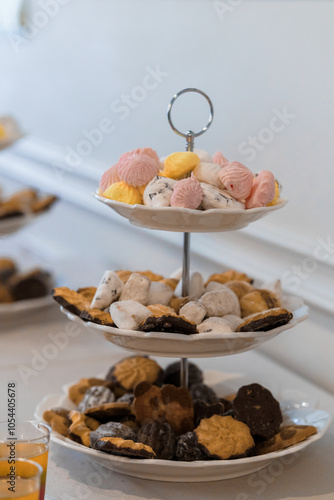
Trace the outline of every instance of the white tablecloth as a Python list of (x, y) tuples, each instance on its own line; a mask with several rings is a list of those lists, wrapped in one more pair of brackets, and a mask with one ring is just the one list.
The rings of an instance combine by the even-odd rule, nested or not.
[[(50, 449), (49, 465), (47, 483), (47, 494), (58, 500), (139, 500), (143, 499), (158, 500), (193, 500), (216, 499), (241, 500), (334, 499), (334, 429), (333, 424), (323, 438), (296, 455), (291, 464), (263, 470), (253, 474), (235, 479), (208, 483), (169, 483), (138, 479), (115, 473), (96, 465), (86, 456), (52, 443)], [(38, 402), (48, 393), (60, 393), (63, 384), (88, 376), (106, 373), (111, 364), (129, 354), (83, 329), (79, 335), (69, 338), (66, 347), (64, 343), (55, 348), (55, 337), (60, 338), (68, 322), (55, 306), (44, 310), (41, 315), (22, 315), (16, 323), (0, 322), (0, 359), (1, 401), (5, 402), (7, 382), (15, 379), (18, 385), (18, 414), (20, 419), (31, 419)], [(318, 407), (334, 415), (334, 398), (308, 381), (304, 380), (255, 351), (222, 358), (199, 359), (195, 362), (203, 369), (245, 374), (251, 383), (258, 382), (270, 388), (279, 387), (301, 391), (309, 398), (316, 400)], [(6, 420), (5, 404), (0, 404), (1, 420)], [(171, 363), (171, 359), (159, 358), (159, 362), (164, 365)], [(287, 331), (282, 335), (293, 335), (293, 331)]]

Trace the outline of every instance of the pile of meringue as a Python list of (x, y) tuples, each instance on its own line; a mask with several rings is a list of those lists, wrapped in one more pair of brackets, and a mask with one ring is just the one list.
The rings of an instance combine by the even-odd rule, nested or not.
[(150, 148), (140, 148), (129, 152), (122, 154), (117, 163), (107, 170), (102, 176), (99, 187), (99, 193), (105, 198), (134, 205), (141, 204), (151, 207), (175, 207), (204, 210), (213, 209), (249, 209), (275, 205), (280, 203), (280, 192), (281, 188), (278, 182), (270, 171), (264, 170), (255, 175), (244, 165), (236, 161), (228, 161), (221, 152), (216, 152), (212, 158), (205, 150), (194, 149), (194, 152), (176, 152), (166, 157), (160, 159), (155, 151)]

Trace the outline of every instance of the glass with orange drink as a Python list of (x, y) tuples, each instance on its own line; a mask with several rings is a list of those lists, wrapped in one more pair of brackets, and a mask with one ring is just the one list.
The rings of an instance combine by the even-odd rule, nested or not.
[[(40, 492), (38, 500), (44, 500), (45, 494), (45, 488), (47, 469), (50, 434), (50, 427), (44, 424), (36, 421), (16, 422), (15, 431), (15, 435), (10, 438), (7, 437), (7, 422), (0, 422), (0, 459), (5, 458), (26, 459), (37, 463), (42, 469), (40, 485)], [(35, 497), (27, 497), (27, 500), (35, 500)]]
[(43, 470), (40, 465), (33, 461), (20, 458), (14, 458), (16, 459), (5, 457), (7, 458), (0, 458), (0, 500), (39, 500), (40, 490), (40, 481)]

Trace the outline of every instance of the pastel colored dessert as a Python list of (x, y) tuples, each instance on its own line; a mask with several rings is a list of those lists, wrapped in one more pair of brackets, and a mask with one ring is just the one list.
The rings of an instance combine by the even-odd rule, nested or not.
[(263, 170), (256, 176), (254, 180), (252, 189), (249, 196), (246, 200), (246, 208), (248, 209), (262, 207), (273, 201), (275, 194), (275, 189), (276, 183), (274, 175), (270, 171)]
[(178, 181), (175, 186), (171, 198), (171, 207), (179, 207), (193, 209), (197, 209), (201, 203), (203, 196), (203, 190), (197, 178), (193, 176), (188, 178)]
[(228, 192), (206, 183), (200, 182), (204, 193), (202, 201), (202, 205), (205, 210), (216, 208), (227, 209), (231, 209), (233, 210), (238, 209), (245, 210), (245, 205), (231, 196)]
[(121, 179), (118, 173), (118, 164), (116, 164), (112, 166), (102, 175), (99, 186), (100, 192), (103, 193), (107, 190), (107, 188), (113, 184), (120, 182), (121, 182)]
[(142, 202), (141, 196), (139, 191), (136, 187), (128, 185), (124, 182), (118, 182), (109, 186), (103, 193), (104, 197), (112, 200), (130, 204), (134, 205), (135, 204), (141, 204)]
[(253, 186), (253, 182), (254, 176), (250, 170), (239, 162), (228, 162), (221, 170), (218, 175), (219, 178), (226, 190), (235, 198), (239, 200), (245, 200), (250, 194)]
[(147, 185), (158, 172), (158, 166), (156, 161), (149, 156), (142, 154), (139, 155), (127, 156), (122, 159), (118, 162), (118, 174), (121, 180), (122, 181), (131, 186), (137, 187)]
[(200, 160), (196, 153), (190, 152), (176, 152), (168, 156), (165, 161), (164, 164), (163, 174), (167, 177), (178, 180), (184, 177), (194, 169), (198, 164)]
[(219, 164), (200, 162), (193, 171), (193, 175), (201, 182), (204, 182), (220, 189), (224, 189), (224, 186), (220, 178), (221, 170), (222, 172), (222, 168)]
[(218, 151), (214, 153), (213, 158), (213, 163), (217, 164), (221, 166), (224, 166), (229, 162), (220, 151)]
[(120, 162), (124, 159), (129, 157), (142, 156), (142, 155), (150, 157), (156, 164), (157, 171), (160, 167), (160, 160), (158, 155), (156, 151), (149, 147), (145, 147), (143, 148), (138, 148), (133, 150), (129, 152), (123, 153), (120, 157)]
[(171, 199), (176, 182), (175, 180), (157, 175), (148, 183), (144, 191), (143, 196), (143, 200), (145, 205), (152, 207), (166, 207), (170, 206)]

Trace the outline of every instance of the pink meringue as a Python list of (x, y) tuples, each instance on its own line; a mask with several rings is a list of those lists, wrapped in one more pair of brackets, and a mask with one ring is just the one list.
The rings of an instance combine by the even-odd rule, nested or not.
[(139, 148), (126, 153), (124, 153), (120, 156), (120, 160), (126, 158), (140, 155), (144, 155), (148, 156), (157, 162), (157, 169), (161, 168), (160, 167), (160, 160), (158, 155), (154, 149), (147, 147), (145, 148)]
[(246, 200), (246, 208), (248, 209), (266, 206), (269, 203), (274, 199), (275, 193), (275, 177), (270, 171), (262, 170), (254, 180), (252, 189), (250, 195)]
[(121, 180), (127, 184), (132, 186), (137, 187), (145, 185), (152, 180), (158, 171), (158, 166), (156, 161), (149, 156), (142, 154), (139, 155), (129, 156), (122, 155), (118, 163), (118, 173)]
[(203, 190), (198, 180), (192, 175), (192, 176), (178, 181), (175, 186), (173, 192), (171, 199), (171, 206), (176, 207), (188, 208), (193, 209), (197, 209), (201, 203), (203, 196)]
[(111, 167), (105, 172), (103, 174), (100, 181), (99, 187), (101, 192), (103, 193), (109, 186), (113, 184), (121, 181), (121, 178), (119, 177), (118, 170), (118, 163), (117, 163)]
[(223, 155), (221, 152), (217, 151), (213, 156), (213, 163), (222, 166), (228, 163), (228, 161)]
[(232, 162), (228, 162), (221, 170), (218, 175), (219, 179), (223, 184), (225, 188), (233, 197), (237, 199), (242, 200), (246, 199), (250, 195), (253, 185), (254, 174), (245, 166), (238, 162), (234, 161)]

